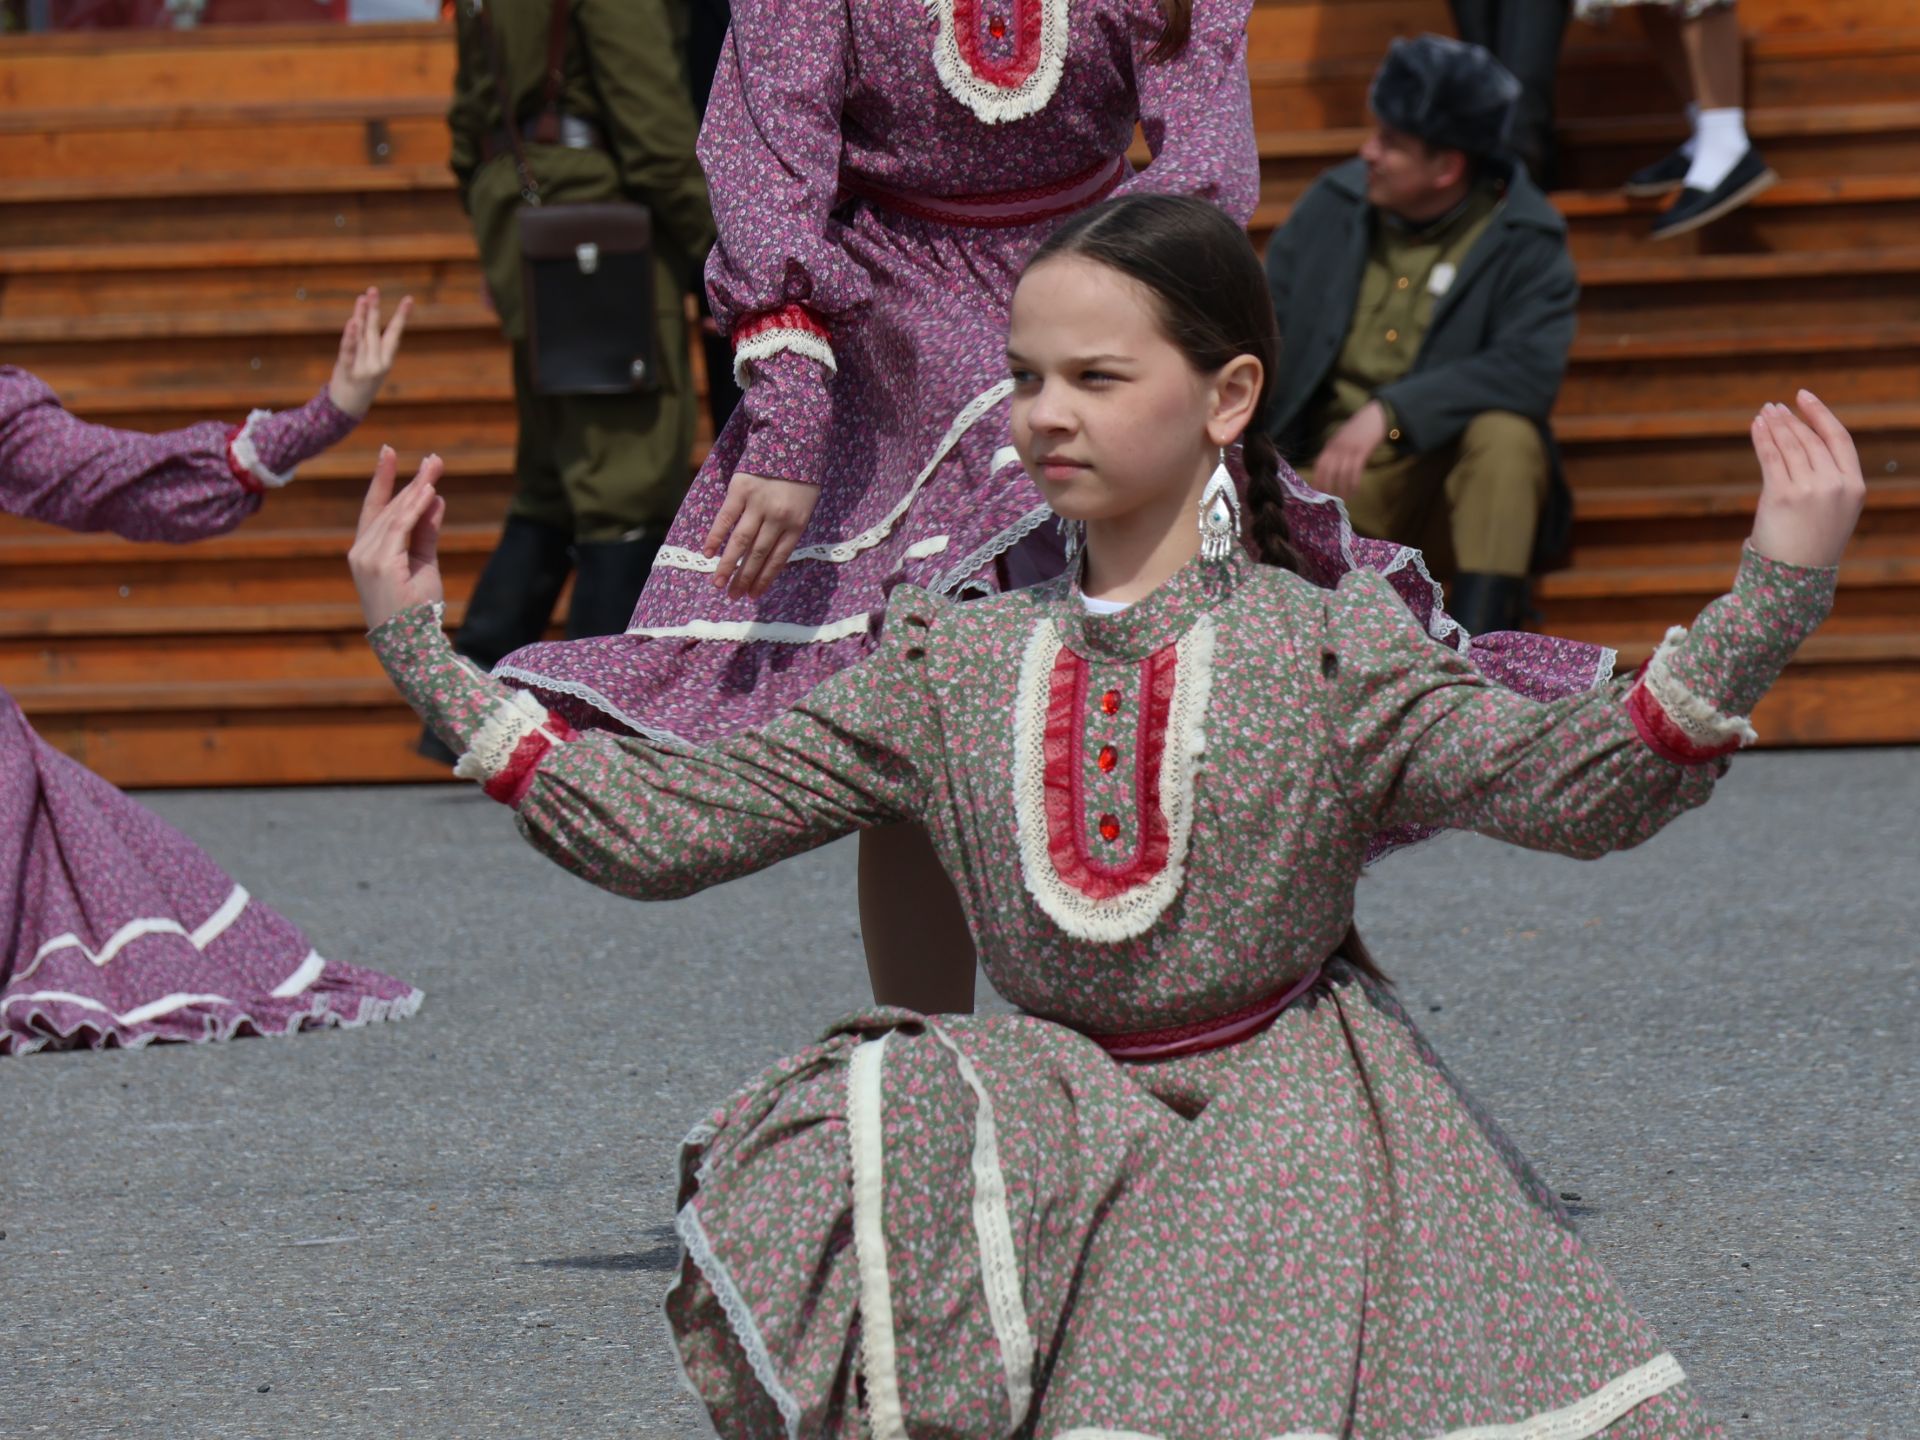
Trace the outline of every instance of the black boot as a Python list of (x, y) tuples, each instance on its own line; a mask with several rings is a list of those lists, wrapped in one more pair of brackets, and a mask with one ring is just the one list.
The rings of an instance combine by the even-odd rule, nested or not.
[(1449, 613), (1472, 637), (1497, 631), (1521, 630), (1525, 624), (1529, 587), (1528, 578), (1473, 572), (1459, 572), (1450, 585)]
[[(570, 533), (510, 515), (468, 603), (463, 622), (453, 641), (455, 650), (488, 671), (507, 654), (542, 638), (572, 566)], [(416, 747), (423, 756), (448, 764), (454, 763), (451, 751), (429, 730), (424, 730)]]
[(614, 541), (580, 542), (575, 547), (577, 571), (566, 627), (568, 640), (625, 633), (661, 545), (660, 538), (645, 536)]

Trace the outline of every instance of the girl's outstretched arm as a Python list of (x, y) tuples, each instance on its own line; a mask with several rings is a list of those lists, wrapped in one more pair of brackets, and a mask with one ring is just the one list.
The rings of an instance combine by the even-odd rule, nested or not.
[(1676, 626), (1639, 674), (1551, 703), (1533, 702), (1487, 682), (1462, 656), (1419, 632), (1385, 583), (1364, 573), (1348, 577), (1330, 602), (1320, 662), (1330, 723), (1346, 766), (1346, 791), (1364, 822), (1378, 829), (1406, 823), (1471, 829), (1533, 848), (1589, 857), (1642, 842), (1684, 810), (1705, 803), (1728, 755), (1757, 739), (1747, 716), (1831, 606), (1838, 564), (1865, 498), (1859, 463), (1847, 431), (1815, 397), (1802, 391), (1803, 422), (1784, 407), (1768, 407), (1753, 424), (1764, 489), (1732, 591), (1706, 607), (1690, 631)]
[(939, 601), (904, 586), (893, 592), (887, 637), (877, 654), (820, 685), (801, 704), (764, 727), (700, 748), (673, 748), (603, 732), (579, 733), (527, 693), (513, 691), (454, 654), (442, 629), (442, 594), (434, 551), (445, 503), (434, 493), (440, 466), (433, 460), (396, 496), (392, 452), (383, 452), (350, 559), (376, 652), (403, 696), (461, 758), (456, 773), (482, 784), (489, 796), (512, 807), (527, 840), (566, 868), (609, 890), (647, 900), (680, 896), (766, 866), (860, 828), (917, 818), (925, 811), (927, 778), (921, 759), (937, 753), (938, 722), (924, 680), (925, 664), (937, 640)]

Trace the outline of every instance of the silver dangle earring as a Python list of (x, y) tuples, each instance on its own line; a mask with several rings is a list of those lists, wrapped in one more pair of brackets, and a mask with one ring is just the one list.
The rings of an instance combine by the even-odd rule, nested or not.
[(1241, 534), (1241, 506), (1231, 473), (1227, 468), (1225, 450), (1221, 448), (1219, 461), (1198, 502), (1199, 515), (1198, 526), (1201, 539), (1201, 555), (1206, 561), (1221, 562), (1229, 557)]
[(1071, 569), (1077, 561), (1084, 544), (1085, 528), (1084, 522), (1058, 517), (1057, 524), (1063, 543), (1063, 556), (1066, 568)]

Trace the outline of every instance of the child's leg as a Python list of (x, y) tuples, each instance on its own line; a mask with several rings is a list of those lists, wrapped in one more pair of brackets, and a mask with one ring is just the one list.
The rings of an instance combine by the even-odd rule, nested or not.
[(918, 825), (896, 824), (859, 833), (859, 913), (875, 1003), (900, 1006), (925, 1013), (970, 1013), (974, 1004), (975, 956), (971, 936), (954, 886), (940, 862), (926, 831)]

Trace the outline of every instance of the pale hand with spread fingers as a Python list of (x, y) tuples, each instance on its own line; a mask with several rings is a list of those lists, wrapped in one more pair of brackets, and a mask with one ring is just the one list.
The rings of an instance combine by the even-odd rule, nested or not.
[(1823, 402), (1804, 388), (1796, 397), (1800, 414), (1779, 403), (1766, 405), (1752, 423), (1752, 441), (1761, 467), (1763, 484), (1750, 541), (1755, 552), (1776, 562), (1807, 567), (1837, 566), (1857, 524), (1864, 502), (1865, 484), (1858, 454), (1848, 431)]
[(713, 583), (734, 598), (764, 596), (800, 541), (818, 498), (818, 486), (737, 472), (730, 481), (727, 497), (702, 546), (705, 557), (719, 557)]
[(397, 457), (391, 447), (382, 447), (348, 559), (369, 632), (399, 613), (418, 605), (443, 601), (444, 591), (437, 560), (437, 545), (446, 505), (434, 489), (445, 468), (439, 456), (427, 456), (410, 482), (395, 495)]
[(402, 298), (385, 330), (381, 329), (379, 289), (372, 287), (356, 299), (354, 310), (343, 329), (337, 361), (328, 385), (329, 398), (341, 411), (363, 420), (393, 366), (413, 303), (411, 296)]

